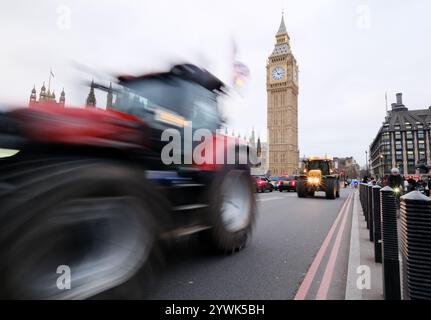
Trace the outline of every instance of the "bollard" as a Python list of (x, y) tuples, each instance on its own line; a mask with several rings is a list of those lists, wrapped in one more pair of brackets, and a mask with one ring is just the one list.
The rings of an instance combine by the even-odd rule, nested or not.
[(393, 188), (386, 187), (381, 190), (381, 223), (382, 251), (383, 273), (383, 293), (386, 300), (401, 300), (400, 278), (399, 255), (398, 243), (397, 212), (397, 207)]
[(368, 195), (368, 214), (367, 218), (368, 218), (367, 222), (367, 226), (369, 230), (369, 238), (371, 242), (374, 240), (373, 219), (373, 210), (372, 206), (373, 202), (373, 195), (372, 191), (373, 187), (372, 185), (369, 185), (367, 189)]
[(380, 206), (381, 208), (380, 200), (380, 196), (381, 186), (375, 186), (372, 188), (373, 196), (373, 221), (374, 241), (375, 263), (382, 263), (382, 250), (381, 225)]
[(368, 186), (366, 185), (364, 185), (364, 213), (365, 219), (367, 223), (367, 230), (368, 228)]
[(362, 200), (362, 206), (363, 210), (365, 210), (365, 206), (364, 208), (365, 204), (365, 186), (362, 182), (361, 186)]
[(415, 191), (401, 197), (400, 221), (401, 235), (400, 247), (402, 259), (403, 289), (403, 298), (407, 300), (431, 299), (431, 199), (417, 191)]

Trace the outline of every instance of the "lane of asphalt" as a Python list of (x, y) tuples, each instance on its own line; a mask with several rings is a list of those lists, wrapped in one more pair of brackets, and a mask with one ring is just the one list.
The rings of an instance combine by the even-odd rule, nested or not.
[(166, 256), (166, 263), (154, 284), (149, 288), (148, 299), (263, 299), (293, 299), (295, 294), (344, 202), (349, 192), (342, 190), (341, 199), (327, 200), (321, 196), (309, 199), (300, 199), (293, 193), (270, 193), (257, 195), (259, 216), (253, 236), (246, 249), (237, 254), (229, 256), (217, 256), (207, 251), (196, 235), (180, 239), (172, 246)]

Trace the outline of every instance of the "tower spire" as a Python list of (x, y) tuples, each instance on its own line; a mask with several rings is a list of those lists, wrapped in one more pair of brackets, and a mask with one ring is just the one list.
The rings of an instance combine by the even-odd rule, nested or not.
[(46, 90), (45, 83), (44, 81), (40, 91), (39, 97), (39, 101), (41, 102), (45, 101), (46, 97)]
[(275, 37), (276, 38), (276, 42), (274, 50), (272, 54), (274, 56), (284, 54), (286, 54), (290, 52), (290, 38), (288, 34), (284, 18), (284, 12), (282, 12), (282, 15), (280, 25)]
[(279, 35), (285, 35), (287, 34), (287, 30), (284, 19), (284, 10), (282, 10), (282, 17), (281, 22), (277, 33), (277, 37)]
[(31, 92), (29, 103), (29, 105), (31, 105), (36, 102), (37, 96), (36, 98), (36, 93), (35, 84)]
[(86, 104), (87, 107), (96, 107), (96, 98), (94, 92), (94, 79), (93, 79), (91, 84), (90, 91), (87, 97)]
[(254, 148), (256, 144), (255, 130), (254, 126), (253, 125), (252, 132), (250, 139), (250, 143)]
[(64, 87), (61, 92), (59, 103), (63, 105), (64, 107), (65, 103), (65, 94)]

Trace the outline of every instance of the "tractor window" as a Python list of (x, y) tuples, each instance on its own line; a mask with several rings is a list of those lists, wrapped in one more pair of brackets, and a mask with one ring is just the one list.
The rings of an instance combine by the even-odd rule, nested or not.
[(323, 175), (330, 175), (330, 167), (329, 162), (325, 161), (312, 161), (307, 163), (307, 170), (321, 170)]
[[(132, 94), (146, 100), (151, 101), (151, 103), (173, 111), (183, 116), (187, 116), (189, 106), (185, 92), (187, 91), (186, 82), (173, 78), (151, 78), (147, 79), (140, 79), (121, 84), (127, 88), (124, 93)], [(116, 102), (117, 108), (124, 107), (126, 104), (129, 108), (137, 106), (134, 104), (135, 100), (130, 101), (126, 99), (127, 95), (119, 96)]]
[(220, 121), (217, 103), (217, 94), (195, 83), (173, 77), (168, 78), (157, 78), (141, 79), (122, 84), (127, 87), (122, 95), (118, 95), (114, 108), (121, 111), (134, 114), (141, 112), (148, 107), (143, 106), (141, 100), (150, 105), (159, 106), (173, 111), (188, 120), (193, 122), (194, 129), (205, 128), (214, 131), (220, 127)]

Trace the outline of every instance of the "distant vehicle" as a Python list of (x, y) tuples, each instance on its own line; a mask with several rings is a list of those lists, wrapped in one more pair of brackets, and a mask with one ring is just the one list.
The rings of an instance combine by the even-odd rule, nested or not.
[(279, 182), (278, 186), (278, 190), (281, 192), (285, 191), (292, 192), (290, 191), (296, 192), (296, 189), (298, 180), (298, 176), (289, 176), (287, 177), (283, 177)]
[(260, 176), (254, 176), (255, 184), (255, 189), (257, 193), (265, 193), (266, 191), (273, 192), (274, 188), (272, 184), (270, 182), (268, 178)]
[(273, 185), (274, 189), (274, 190), (278, 190), (278, 187), (279, 183), (283, 178), (284, 177), (280, 177), (274, 176), (275, 177), (270, 177), (269, 180), (272, 185)]
[(339, 176), (335, 174), (333, 160), (329, 158), (311, 158), (304, 160), (304, 170), (303, 174), (299, 176), (297, 186), (298, 197), (302, 198), (307, 197), (313, 197), (315, 193), (320, 191), (325, 192), (327, 199), (337, 199), (340, 195), (339, 191), (340, 189)]

